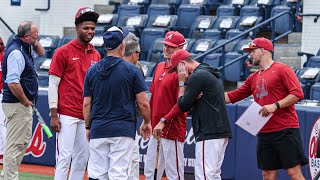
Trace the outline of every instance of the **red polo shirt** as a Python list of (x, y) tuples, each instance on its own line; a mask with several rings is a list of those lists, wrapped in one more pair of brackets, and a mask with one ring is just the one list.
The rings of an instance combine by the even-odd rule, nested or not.
[(86, 50), (84, 45), (77, 43), (79, 42), (75, 39), (67, 44), (59, 48), (54, 55), (50, 66), (49, 73), (50, 74), (60, 77), (61, 79), (58, 89), (58, 113), (61, 114), (83, 119), (83, 96), (82, 98), (84, 84), (84, 80), (87, 70), (91, 65), (100, 60), (100, 55), (95, 49), (93, 45), (89, 44)]

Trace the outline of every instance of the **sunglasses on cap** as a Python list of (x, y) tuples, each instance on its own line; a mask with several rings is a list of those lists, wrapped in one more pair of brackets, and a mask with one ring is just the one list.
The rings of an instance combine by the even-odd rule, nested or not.
[(87, 7), (89, 8), (82, 9), (77, 15), (76, 18), (77, 18), (84, 14), (88, 12), (92, 12), (95, 13), (95, 11), (91, 8)]

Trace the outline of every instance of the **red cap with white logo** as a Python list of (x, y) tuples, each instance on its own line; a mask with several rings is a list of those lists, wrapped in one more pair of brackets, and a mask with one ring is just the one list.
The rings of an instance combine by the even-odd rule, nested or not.
[(248, 48), (244, 48), (243, 51), (246, 52), (250, 53), (251, 51), (255, 49), (262, 48), (271, 52), (273, 52), (274, 49), (273, 46), (272, 42), (268, 39), (264, 38), (257, 38), (252, 41), (254, 42), (251, 42)]
[(170, 31), (166, 33), (163, 43), (170, 46), (174, 47), (183, 46), (186, 42), (184, 36), (180, 33), (176, 31)]

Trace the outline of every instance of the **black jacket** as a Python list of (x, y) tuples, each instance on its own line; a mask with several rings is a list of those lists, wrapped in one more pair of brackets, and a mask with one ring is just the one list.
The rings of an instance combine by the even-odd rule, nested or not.
[[(192, 124), (195, 138), (196, 142), (204, 140), (223, 138), (232, 136), (232, 134), (225, 103), (224, 96), (224, 90), (219, 71), (218, 69), (212, 67), (205, 63), (201, 63), (194, 71), (187, 80), (186, 85), (186, 89), (184, 95), (178, 99), (178, 105), (181, 111), (186, 112), (192, 109)], [(200, 99), (196, 99), (201, 91), (203, 94)]]

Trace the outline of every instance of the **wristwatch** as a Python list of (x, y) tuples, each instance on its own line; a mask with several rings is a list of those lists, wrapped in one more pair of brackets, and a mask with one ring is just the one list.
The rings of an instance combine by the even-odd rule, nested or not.
[(181, 87), (185, 86), (185, 82), (183, 81), (179, 81), (179, 87)]
[(166, 123), (166, 119), (165, 118), (161, 118), (160, 121), (164, 123), (165, 125)]

